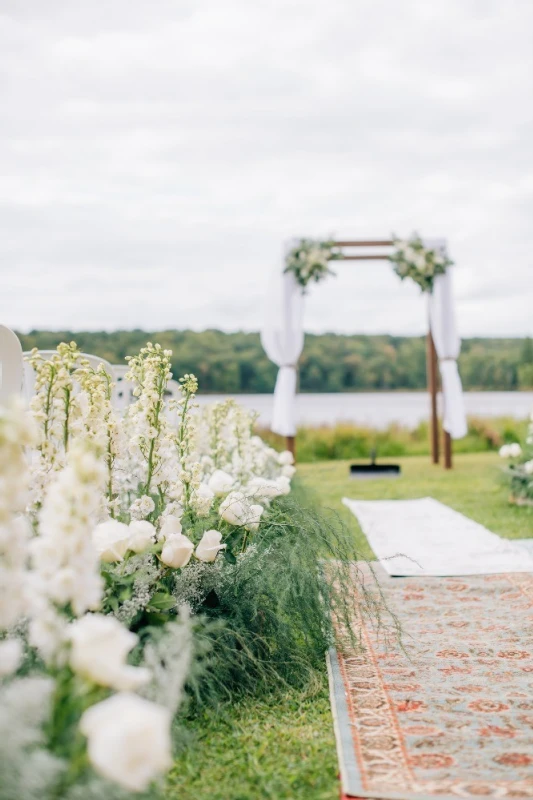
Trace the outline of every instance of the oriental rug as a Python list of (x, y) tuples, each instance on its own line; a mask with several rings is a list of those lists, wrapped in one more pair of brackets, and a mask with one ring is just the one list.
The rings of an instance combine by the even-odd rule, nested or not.
[(344, 499), (343, 503), (356, 515), (373, 550), (387, 572), (392, 575), (401, 576), (430, 575), (443, 576), (533, 571), (533, 552), (517, 543), (503, 539), (480, 524), (430, 497), (412, 500), (363, 501)]
[(390, 798), (396, 800), (416, 798), (533, 798), (533, 575), (523, 573), (451, 578), (382, 579), (381, 590), (388, 606), (397, 616), (403, 628), (402, 640), (376, 629), (370, 621), (358, 616), (351, 622), (351, 633), (337, 620), (338, 645), (329, 655), (330, 686), (344, 796), (351, 797)]

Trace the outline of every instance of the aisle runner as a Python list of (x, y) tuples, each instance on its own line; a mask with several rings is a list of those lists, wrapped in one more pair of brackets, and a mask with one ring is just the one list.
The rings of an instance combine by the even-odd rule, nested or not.
[(395, 611), (403, 627), (405, 652), (395, 639), (386, 646), (371, 624), (359, 618), (353, 622), (364, 651), (354, 646), (338, 623), (339, 649), (330, 653), (330, 682), (344, 795), (348, 797), (394, 798), (409, 800), (416, 798), (533, 798), (533, 576), (526, 573), (438, 579), (428, 577), (403, 579), (384, 578), (381, 587), (389, 608)]
[(503, 539), (472, 520), (431, 498), (412, 500), (357, 501), (344, 498), (343, 503), (355, 514), (375, 554), (390, 575), (404, 576), (427, 575), (442, 576), (487, 574), (507, 572), (533, 572), (533, 554), (530, 549)]

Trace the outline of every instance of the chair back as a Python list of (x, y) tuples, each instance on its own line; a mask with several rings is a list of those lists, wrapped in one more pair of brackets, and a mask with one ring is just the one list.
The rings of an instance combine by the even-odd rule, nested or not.
[(19, 339), (13, 331), (5, 326), (0, 325), (0, 404), (5, 404), (8, 399), (14, 395), (21, 395), (23, 384), (23, 357), (22, 348)]

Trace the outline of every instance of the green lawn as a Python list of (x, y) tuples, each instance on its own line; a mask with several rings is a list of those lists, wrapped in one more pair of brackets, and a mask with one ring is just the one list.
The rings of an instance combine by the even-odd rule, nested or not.
[[(213, 712), (189, 724), (190, 742), (177, 759), (166, 795), (167, 800), (333, 800), (338, 798), (337, 768), (332, 725), (325, 677), (313, 696), (289, 692), (266, 701), (253, 701), (234, 706), (221, 716)], [(343, 496), (371, 499), (384, 498), (412, 498), (431, 495), (509, 539), (533, 536), (533, 509), (512, 507), (507, 504), (507, 488), (498, 480), (502, 462), (494, 453), (457, 456), (454, 470), (449, 472), (430, 464), (427, 456), (398, 459), (402, 466), (402, 476), (398, 478), (364, 481), (349, 479), (348, 462), (326, 462), (300, 465), (298, 474), (304, 485), (313, 491), (321, 504), (338, 511), (354, 532), (362, 555), (372, 558), (372, 553), (354, 517), (340, 502)]]

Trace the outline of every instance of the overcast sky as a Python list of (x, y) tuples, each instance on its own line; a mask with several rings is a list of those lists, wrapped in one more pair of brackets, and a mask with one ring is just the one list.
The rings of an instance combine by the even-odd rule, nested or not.
[[(21, 329), (207, 328), (258, 330), (262, 297), (270, 270), (282, 267), (282, 243), (293, 236), (388, 237), (391, 233), (446, 237), (454, 261), (459, 324), (462, 335), (533, 335), (533, 1), (525, 0), (137, 0), (0, 0), (0, 322)], [(313, 290), (307, 305), (306, 326), (313, 331), (420, 333), (425, 327), (425, 308), (416, 288), (401, 285), (386, 262), (336, 264), (338, 277)]]

